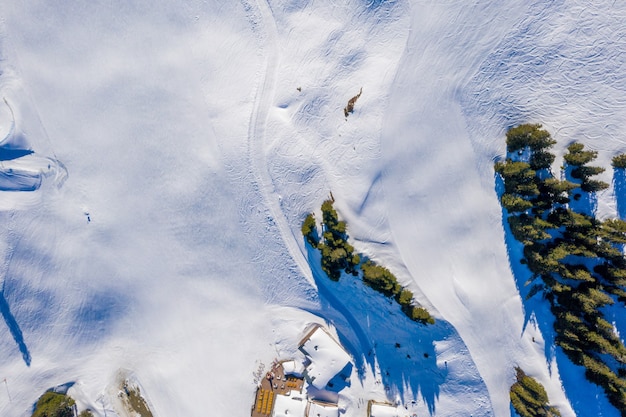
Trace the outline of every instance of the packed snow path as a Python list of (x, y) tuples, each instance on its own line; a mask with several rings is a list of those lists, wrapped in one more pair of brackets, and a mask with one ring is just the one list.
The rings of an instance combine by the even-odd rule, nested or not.
[(244, 3), (250, 7), (250, 20), (253, 24), (259, 15), (261, 27), (253, 27), (259, 38), (260, 49), (264, 57), (264, 67), (257, 80), (253, 110), (250, 118), (248, 139), (249, 143), (248, 155), (250, 159), (253, 172), (265, 204), (268, 208), (293, 261), (297, 264), (302, 275), (314, 286), (309, 266), (297, 242), (302, 239), (299, 232), (290, 228), (280, 206), (280, 196), (276, 191), (273, 181), (267, 169), (265, 156), (267, 151), (266, 138), (266, 129), (269, 111), (273, 107), (275, 98), (277, 68), (279, 59), (279, 49), (276, 23), (270, 5), (264, 0), (258, 0), (254, 9), (248, 3)]

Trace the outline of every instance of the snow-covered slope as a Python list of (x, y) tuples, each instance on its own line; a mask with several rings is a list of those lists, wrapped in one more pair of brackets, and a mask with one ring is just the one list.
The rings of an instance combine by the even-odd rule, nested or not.
[[(307, 322), (329, 322), (355, 360), (354, 376), (341, 398), (347, 416), (364, 415), (361, 399), (397, 400), (417, 414), (510, 416), (508, 393), (517, 365), (541, 381), (564, 416), (616, 415), (597, 388), (581, 379), (582, 373), (558, 359), (544, 341), (551, 338), (545, 308), (523, 303), (511, 265), (519, 248), (506, 241), (492, 168), (494, 158), (504, 153), (505, 128), (520, 122), (543, 122), (558, 141), (559, 152), (574, 138), (601, 152), (598, 162), (606, 166), (611, 156), (625, 146), (620, 134), (626, 122), (623, 19), (626, 7), (614, 2), (484, 2), (470, 5), (436, 1), (348, 1), (244, 0), (237, 2), (113, 1), (107, 2), (2, 2), (0, 102), (0, 215), (7, 226), (2, 232), (0, 358), (0, 416), (27, 416), (38, 396), (49, 387), (69, 382), (80, 407), (92, 407), (99, 417), (115, 415), (113, 395), (121, 371), (139, 382), (156, 416), (248, 415), (254, 396), (254, 373), (276, 358), (289, 358)], [(317, 255), (307, 249), (298, 229), (306, 213), (316, 210), (331, 191), (357, 250), (389, 267), (439, 321), (429, 329), (412, 323), (362, 285), (347, 278), (335, 286), (319, 270)], [(608, 191), (599, 196), (599, 215), (615, 215), (614, 195)], [(344, 117), (343, 106), (363, 88), (352, 115)]]

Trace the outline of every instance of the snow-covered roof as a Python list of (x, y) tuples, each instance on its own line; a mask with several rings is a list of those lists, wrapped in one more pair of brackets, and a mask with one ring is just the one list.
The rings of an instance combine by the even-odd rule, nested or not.
[(311, 380), (311, 384), (318, 389), (323, 389), (329, 381), (351, 362), (351, 357), (343, 348), (340, 344), (331, 337), (329, 333), (320, 326), (317, 326), (302, 340), (300, 348), (310, 361), (306, 369), (307, 376)]
[(275, 400), (274, 407), (272, 417), (305, 417), (307, 402), (307, 400), (299, 396), (276, 395)]
[(370, 408), (369, 417), (398, 417), (399, 415), (397, 407), (388, 404), (378, 403), (370, 403)]
[(314, 401), (310, 401), (309, 404), (307, 415), (306, 417), (339, 417), (339, 410), (337, 404), (323, 403)]
[(282, 363), (285, 375), (292, 375), (297, 377), (301, 377), (303, 374), (304, 370), (304, 366), (302, 362), (298, 361), (290, 360), (291, 361), (286, 361)]

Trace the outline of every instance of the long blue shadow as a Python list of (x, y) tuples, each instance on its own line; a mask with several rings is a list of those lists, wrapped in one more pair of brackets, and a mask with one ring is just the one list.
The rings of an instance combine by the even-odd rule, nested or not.
[(4, 146), (0, 148), (0, 161), (7, 161), (17, 159), (24, 156), (32, 154), (33, 152), (32, 150), (24, 149), (14, 149)]
[(22, 355), (23, 359), (27, 366), (30, 366), (31, 362), (31, 356), (27, 346), (24, 340), (23, 334), (18, 323), (15, 318), (11, 312), (7, 301), (5, 297), (4, 298), (4, 293), (0, 293), (0, 311), (9, 329), (11, 334), (15, 341)]
[[(502, 225), (504, 232), (504, 239), (510, 267), (514, 277), (516, 285), (523, 301), (524, 321), (522, 332), (524, 332), (529, 322), (534, 319), (541, 332), (548, 343), (545, 344), (544, 352), (549, 364), (554, 355), (554, 350), (551, 342), (554, 338), (554, 334), (553, 325), (554, 319), (549, 309), (548, 303), (538, 294), (528, 300), (529, 291), (534, 284), (539, 284), (539, 279), (535, 282), (531, 284), (529, 281), (533, 274), (526, 265), (521, 262), (524, 258), (523, 251), (523, 244), (518, 241), (512, 234), (508, 220), (509, 213), (505, 208), (501, 206), (502, 220)], [(502, 178), (496, 173), (494, 176), (496, 195), (500, 198), (504, 192), (504, 183)]]
[(614, 168), (613, 177), (614, 190), (617, 208), (618, 215), (621, 220), (626, 219), (626, 169)]

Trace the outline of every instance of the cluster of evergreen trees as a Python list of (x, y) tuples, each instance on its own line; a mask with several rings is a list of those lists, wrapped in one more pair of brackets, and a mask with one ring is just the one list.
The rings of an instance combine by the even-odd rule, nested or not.
[(47, 391), (38, 399), (33, 412), (32, 417), (74, 417), (75, 401), (70, 397), (64, 394), (51, 391)]
[(400, 306), (403, 312), (412, 320), (424, 324), (435, 324), (434, 318), (422, 307), (415, 305), (413, 293), (399, 284), (396, 277), (386, 268), (370, 260), (362, 262), (360, 254), (354, 252), (354, 247), (348, 243), (345, 221), (339, 220), (337, 212), (333, 206), (333, 200), (325, 200), (321, 207), (323, 220), (322, 225), (323, 232), (320, 239), (314, 214), (310, 214), (306, 217), (302, 225), (301, 231), (309, 244), (320, 251), (322, 269), (332, 281), (339, 281), (342, 271), (355, 276), (359, 276), (359, 269), (362, 273), (362, 278), (364, 283), (387, 297), (393, 297)]
[[(563, 169), (566, 179), (556, 179), (549, 169), (555, 157), (548, 151), (555, 142), (540, 125), (527, 124), (510, 129), (507, 134), (507, 161), (496, 163), (495, 170), (504, 180), (504, 192), (501, 197), (501, 204), (508, 212), (507, 220), (514, 237), (524, 244), (524, 261), (533, 274), (528, 298), (540, 293), (549, 301), (555, 319), (556, 343), (573, 362), (586, 368), (585, 377), (603, 388), (610, 402), (626, 417), (626, 349), (613, 327), (604, 317), (602, 308), (616, 302), (626, 305), (626, 260), (621, 246), (626, 242), (626, 222), (614, 219), (601, 221), (592, 216), (573, 211), (568, 205), (571, 198), (578, 199), (585, 193), (592, 193), (607, 188), (608, 184), (592, 178), (605, 169), (589, 165), (597, 156), (596, 152), (586, 150), (581, 143), (573, 143), (568, 148)], [(619, 156), (613, 159), (613, 165), (626, 164), (626, 157)]]
[(622, 154), (614, 157), (613, 157), (612, 161), (612, 165), (614, 168), (621, 169), (626, 169), (626, 154)]
[[(76, 414), (76, 404), (75, 400), (66, 394), (60, 393), (50, 390), (48, 390), (39, 398), (34, 407), (32, 417), (74, 417)], [(85, 409), (78, 414), (78, 417), (95, 417), (91, 410)]]
[(517, 367), (516, 372), (517, 382), (512, 385), (510, 389), (510, 395), (511, 403), (517, 413), (520, 417), (536, 417), (540, 416), (551, 417), (560, 417), (561, 415), (557, 408), (550, 406), (547, 394), (543, 386), (535, 379), (525, 374), (521, 368)]

